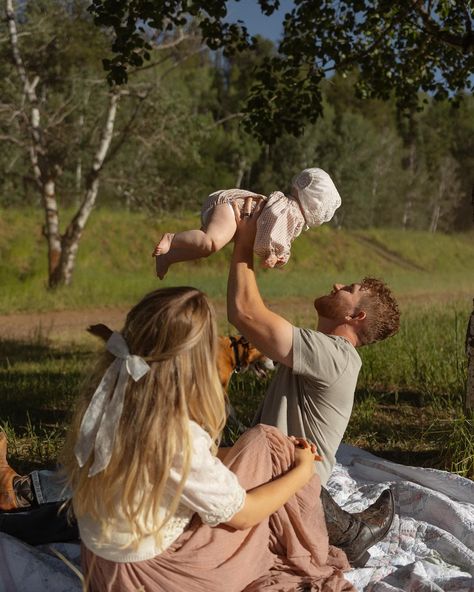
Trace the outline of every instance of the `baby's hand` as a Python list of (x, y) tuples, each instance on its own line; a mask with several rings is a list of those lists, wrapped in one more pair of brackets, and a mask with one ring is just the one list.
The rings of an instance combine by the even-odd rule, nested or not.
[(274, 268), (278, 261), (278, 260), (277, 256), (273, 253), (272, 253), (264, 260), (263, 260), (261, 264), (262, 268), (267, 269)]

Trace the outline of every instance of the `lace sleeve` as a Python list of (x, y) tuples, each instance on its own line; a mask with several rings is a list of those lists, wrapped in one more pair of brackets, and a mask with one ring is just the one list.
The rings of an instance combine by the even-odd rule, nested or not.
[[(245, 502), (246, 492), (239, 483), (236, 475), (231, 471), (216, 457), (210, 452), (211, 440), (208, 434), (194, 422), (190, 422), (193, 447), (190, 472), (185, 484), (180, 503), (198, 513), (204, 523), (214, 526), (226, 522), (234, 515), (241, 510)], [(180, 470), (173, 467), (170, 474), (170, 483), (178, 484), (180, 477)]]

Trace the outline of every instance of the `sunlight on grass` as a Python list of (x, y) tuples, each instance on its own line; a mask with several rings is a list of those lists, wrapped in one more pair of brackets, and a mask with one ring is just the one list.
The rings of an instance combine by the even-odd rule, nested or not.
[[(173, 266), (162, 283), (154, 276), (154, 261), (151, 255), (153, 245), (165, 230), (179, 230), (196, 227), (199, 222), (197, 211), (178, 217), (153, 220), (141, 213), (97, 209), (91, 218), (80, 246), (72, 286), (51, 291), (46, 290), (46, 244), (41, 234), (41, 211), (32, 209), (22, 210), (9, 209), (0, 211), (0, 280), (2, 287), (0, 294), (0, 312), (76, 309), (106, 306), (128, 306), (145, 293), (159, 286), (178, 285), (192, 285), (205, 291), (213, 299), (224, 299), (231, 245), (209, 258)], [(259, 270), (259, 282), (264, 296), (269, 299), (312, 298), (317, 294), (326, 292), (335, 281), (354, 282), (366, 275), (381, 277), (388, 281), (398, 295), (404, 297), (428, 299), (433, 295), (472, 294), (474, 287), (471, 263), (474, 259), (474, 244), (472, 234), (447, 235), (385, 229), (361, 231), (336, 230), (328, 225), (304, 233), (293, 243), (291, 259), (283, 269)], [(69, 218), (65, 211), (63, 219)]]

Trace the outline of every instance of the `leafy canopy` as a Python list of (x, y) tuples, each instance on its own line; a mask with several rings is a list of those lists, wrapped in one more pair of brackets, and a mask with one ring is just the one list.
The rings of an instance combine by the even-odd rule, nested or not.
[[(284, 17), (284, 33), (276, 55), (267, 58), (257, 72), (257, 78), (248, 96), (246, 126), (261, 140), (272, 141), (283, 132), (301, 133), (306, 121), (316, 121), (322, 112), (321, 81), (336, 71), (343, 75), (355, 69), (359, 72), (355, 90), (359, 96), (386, 99), (394, 94), (399, 110), (413, 110), (419, 107), (420, 92), (429, 93), (436, 99), (458, 100), (461, 93), (472, 88), (474, 65), (474, 10), (472, 0), (295, 0), (295, 7)], [(112, 50), (114, 57), (103, 61), (111, 83), (124, 84), (127, 80), (127, 71), (149, 60), (154, 41), (193, 20), (199, 28), (204, 42), (211, 50), (222, 49), (227, 55), (253, 45), (254, 41), (243, 24), (226, 22), (226, 0), (93, 0), (90, 9), (98, 25), (112, 28), (113, 33)], [(279, 6), (279, 0), (258, 0), (263, 14), (271, 15)]]

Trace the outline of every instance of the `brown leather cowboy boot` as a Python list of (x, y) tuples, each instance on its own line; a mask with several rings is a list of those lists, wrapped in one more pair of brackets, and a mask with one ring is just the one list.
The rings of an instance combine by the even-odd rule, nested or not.
[(394, 516), (394, 501), (392, 491), (388, 489), (384, 490), (377, 500), (364, 511), (352, 514), (342, 509), (330, 496), (326, 489), (321, 488), (321, 499), (324, 511), (329, 538), (329, 543), (341, 549), (346, 553), (349, 563), (354, 567), (362, 567), (370, 557), (368, 549), (382, 539), (390, 529)]
[(4, 432), (0, 432), (0, 511), (8, 511), (17, 509), (30, 507), (34, 498), (31, 486), (31, 480), (28, 475), (22, 476), (18, 475), (9, 465), (6, 459), (7, 451), (7, 439)]

